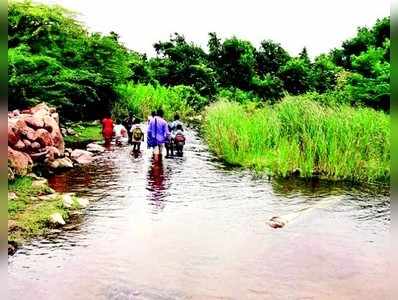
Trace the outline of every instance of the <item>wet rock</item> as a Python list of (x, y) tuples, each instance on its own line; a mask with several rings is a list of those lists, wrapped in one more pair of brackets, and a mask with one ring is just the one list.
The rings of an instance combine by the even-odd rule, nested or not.
[(91, 156), (93, 155), (91, 152), (79, 149), (76, 149), (72, 151), (71, 155), (71, 159), (77, 163), (80, 164), (88, 164), (92, 162), (93, 162), (94, 158)]
[(268, 222), (269, 226), (273, 228), (280, 228), (284, 227), (287, 223), (287, 221), (280, 217), (272, 217)]
[(48, 183), (47, 179), (43, 178), (41, 179), (32, 181), (32, 188), (42, 189), (44, 190), (48, 188)]
[(27, 149), (31, 149), (32, 142), (26, 139), (24, 139), (21, 141), (25, 144), (25, 148)]
[(73, 162), (67, 157), (63, 157), (65, 158), (60, 158), (53, 160), (55, 161), (50, 162), (49, 167), (53, 169), (60, 169), (73, 168)]
[(17, 119), (15, 123), (11, 122), (8, 123), (13, 126), (13, 130), (17, 135), (21, 135), (32, 141), (35, 139), (35, 130), (29, 127), (23, 119)]
[(71, 208), (73, 206), (74, 202), (74, 201), (71, 194), (63, 194), (62, 197), (62, 202), (64, 207), (67, 208)]
[(18, 230), (19, 228), (19, 227), (16, 221), (12, 220), (8, 220), (8, 232), (12, 232)]
[(27, 174), (30, 170), (33, 163), (32, 160), (29, 155), (26, 154), (22, 152), (15, 150), (8, 146), (8, 167), (10, 167), (13, 172), (14, 175), (18, 175), (23, 176)]
[(23, 151), (26, 147), (25, 143), (21, 140), (19, 140), (14, 146), (13, 148), (19, 151)]
[(77, 205), (81, 208), (85, 208), (89, 206), (89, 200), (84, 198), (77, 198), (76, 201)]
[(54, 225), (56, 226), (65, 225), (66, 223), (62, 216), (59, 212), (54, 212), (56, 213), (51, 214), (49, 218), (49, 222)]
[(54, 193), (49, 194), (45, 195), (41, 195), (37, 197), (39, 200), (44, 201), (48, 201), (55, 200), (55, 199), (60, 197), (62, 196), (54, 191)]
[(34, 143), (31, 143), (31, 149), (34, 150), (39, 150), (41, 147), (40, 143), (36, 142), (32, 142)]
[(44, 127), (44, 122), (42, 118), (36, 115), (32, 115), (25, 117), (24, 120), (28, 126), (34, 129), (38, 129)]
[(17, 196), (16, 193), (12, 192), (8, 192), (8, 199), (9, 201), (14, 200), (18, 197)]
[(34, 180), (40, 180), (45, 178), (39, 176), (36, 174), (32, 172), (31, 173), (27, 173), (29, 174), (25, 175), (33, 179)]
[[(51, 161), (63, 156), (65, 147), (61, 131), (59, 127), (59, 116), (55, 109), (49, 107), (46, 103), (42, 103), (21, 113), (9, 113), (8, 124), (8, 140), (9, 146), (15, 150), (25, 153), (36, 161), (44, 160)], [(51, 146), (56, 148), (47, 148)]]
[(48, 159), (48, 161), (53, 161), (61, 156), (60, 152), (56, 147), (52, 146), (47, 146), (46, 149), (47, 154), (46, 155), (46, 159)]
[(95, 153), (101, 153), (105, 151), (105, 148), (102, 146), (96, 143), (91, 143), (87, 145), (87, 151)]
[(70, 128), (66, 129), (67, 136), (68, 135), (76, 135), (76, 131), (71, 128)]
[(31, 159), (36, 162), (37, 161), (39, 161), (44, 160), (47, 154), (47, 151), (46, 150), (44, 151), (31, 154), (30, 155)]
[(34, 140), (39, 143), (40, 143), (40, 145), (44, 147), (48, 146), (52, 146), (53, 144), (52, 138), (49, 132), (45, 129), (39, 129), (35, 132), (35, 136)]
[(19, 136), (14, 132), (17, 131), (13, 128), (16, 128), (11, 125), (10, 123), (8, 126), (8, 145), (11, 146), (15, 145), (19, 140)]
[(9, 242), (8, 245), (8, 255), (12, 256), (13, 255), (14, 255), (17, 249), (17, 245), (15, 243)]

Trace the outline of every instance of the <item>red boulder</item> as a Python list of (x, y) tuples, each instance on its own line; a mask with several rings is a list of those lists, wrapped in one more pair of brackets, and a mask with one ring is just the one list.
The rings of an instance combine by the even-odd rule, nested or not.
[(35, 141), (41, 144), (40, 145), (44, 147), (53, 145), (53, 143), (51, 135), (47, 130), (43, 129), (39, 129), (35, 132), (35, 136), (34, 141)]
[(28, 126), (34, 129), (38, 129), (44, 127), (44, 123), (43, 119), (39, 117), (35, 117), (35, 115), (31, 116), (28, 116), (24, 118), (24, 120)]
[(30, 170), (32, 164), (32, 160), (29, 155), (26, 154), (22, 152), (18, 151), (15, 150), (10, 147), (8, 147), (8, 165), (11, 169), (15, 175), (20, 175), (22, 176), (27, 174)]
[(12, 146), (14, 145), (18, 142), (19, 138), (17, 134), (15, 133), (14, 128), (16, 128), (11, 125), (12, 124), (8, 124), (8, 145)]

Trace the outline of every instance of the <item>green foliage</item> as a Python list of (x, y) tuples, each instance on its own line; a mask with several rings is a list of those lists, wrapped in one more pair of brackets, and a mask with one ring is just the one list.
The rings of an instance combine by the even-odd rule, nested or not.
[(67, 126), (72, 129), (76, 132), (76, 135), (68, 135), (64, 136), (64, 139), (67, 144), (80, 143), (85, 144), (91, 142), (97, 141), (101, 141), (103, 139), (101, 129), (102, 131), (101, 125), (97, 123), (81, 122), (77, 122), (79, 123), (73, 123)]
[(251, 80), (255, 72), (255, 66), (256, 62), (255, 57), (255, 49), (250, 42), (233, 37), (224, 41), (221, 48), (220, 59), (220, 65), (222, 65), (222, 69), (220, 71), (221, 84), (226, 87), (236, 87), (243, 90), (249, 90)]
[(235, 88), (231, 88), (227, 89), (221, 89), (216, 97), (224, 101), (229, 101), (236, 102), (242, 104), (252, 103), (254, 102), (258, 103), (262, 101), (261, 100), (257, 95), (252, 92), (243, 91), (239, 89)]
[(257, 71), (259, 75), (265, 75), (268, 73), (277, 74), (282, 66), (286, 64), (290, 59), (288, 52), (281, 47), (281, 45), (270, 40), (261, 41), (261, 45), (259, 49), (256, 53)]
[(290, 93), (294, 95), (302, 94), (308, 91), (312, 88), (311, 79), (312, 79), (310, 66), (305, 60), (298, 58), (294, 58), (289, 61), (282, 67), (280, 72), (279, 77), (283, 80), (285, 89)]
[(328, 56), (323, 54), (317, 57), (314, 62), (312, 68), (312, 80), (314, 88), (317, 92), (322, 93), (332, 90), (335, 87), (338, 74), (339, 71), (341, 71), (341, 68), (336, 66), (333, 62)]
[[(315, 96), (323, 102), (329, 100), (333, 103), (350, 103), (354, 105), (367, 105), (385, 110), (389, 110), (390, 26), (390, 17), (379, 19), (372, 28), (361, 27), (355, 36), (343, 42), (341, 47), (319, 56), (312, 62), (305, 47), (297, 57), (292, 57), (279, 43), (265, 39), (257, 50), (249, 41), (234, 37), (221, 40), (216, 33), (209, 33), (208, 52), (176, 33), (168, 40), (155, 43), (156, 57), (148, 59), (143, 55), (125, 48), (119, 41), (119, 36), (114, 31), (107, 35), (89, 32), (76, 18), (75, 14), (61, 7), (35, 3), (28, 1), (9, 1), (8, 8), (8, 81), (9, 109), (22, 108), (44, 101), (59, 108), (62, 117), (69, 119), (99, 119), (112, 108), (114, 117), (125, 116), (129, 108), (125, 100), (120, 100), (120, 87), (135, 84), (157, 87), (163, 85), (180, 94), (194, 110), (200, 110), (227, 89), (233, 92), (230, 99), (255, 98), (274, 101), (280, 100), (286, 93), (297, 95), (315, 91), (320, 94), (328, 94), (323, 97)], [(342, 73), (349, 74), (339, 86), (338, 80)], [(234, 95), (243, 91), (248, 92), (248, 96)], [(177, 86), (185, 87), (173, 90)]]
[(247, 111), (243, 106), (229, 102), (219, 102), (209, 107), (207, 111), (204, 125), (204, 133), (211, 149), (218, 155), (229, 163), (253, 168), (259, 171), (266, 172), (280, 176), (289, 176), (297, 172), (303, 177), (310, 177), (316, 175), (331, 179), (348, 180), (359, 182), (388, 182), (390, 175), (390, 121), (388, 116), (383, 113), (367, 108), (352, 108), (346, 105), (331, 107), (321, 105), (304, 97), (287, 97), (279, 103), (273, 106), (266, 105), (260, 109)]
[(208, 96), (214, 95), (216, 91), (216, 74), (212, 68), (208, 66), (207, 57), (206, 53), (199, 47), (193, 44), (189, 44), (182, 35), (176, 33), (166, 42), (159, 42), (154, 44), (155, 51), (161, 56), (151, 62), (155, 73), (155, 78), (161, 83), (167, 85), (189, 85), (194, 87), (201, 95)]
[(272, 101), (281, 99), (284, 95), (283, 90), (283, 81), (274, 75), (272, 75), (268, 73), (262, 78), (260, 78), (256, 76), (252, 78), (251, 86), (258, 96), (264, 99), (268, 100), (272, 100)]
[(20, 242), (24, 239), (39, 235), (44, 233), (47, 231), (49, 218), (52, 213), (58, 212), (66, 218), (68, 217), (68, 213), (62, 205), (62, 200), (58, 197), (53, 197), (47, 200), (40, 200), (36, 198), (39, 195), (45, 194), (49, 192), (49, 188), (46, 184), (42, 185), (33, 185), (33, 180), (29, 177), (18, 177), (13, 181), (8, 183), (8, 192), (14, 192), (18, 198), (8, 201), (8, 218), (16, 222), (18, 229), (10, 233), (8, 239), (15, 241)]
[(147, 119), (151, 112), (160, 108), (164, 110), (166, 119), (172, 119), (175, 113), (179, 113), (182, 118), (193, 115), (193, 110), (188, 102), (197, 101), (193, 99), (200, 99), (198, 102), (206, 100), (199, 95), (195, 95), (192, 88), (181, 86), (170, 87), (146, 85), (142, 84), (135, 85), (129, 84), (123, 84), (118, 86), (118, 91), (120, 98), (119, 105), (127, 105), (128, 111), (132, 113), (143, 120)]
[(73, 14), (57, 6), (50, 6), (33, 3), (29, 1), (17, 2), (11, 1), (9, 5), (9, 96), (9, 105), (10, 109), (29, 106), (39, 101), (45, 101), (59, 108), (63, 116), (72, 119), (91, 118), (99, 118), (103, 112), (109, 109), (112, 102), (116, 100), (115, 86), (125, 81), (131, 77), (130, 60), (131, 53), (118, 43), (116, 35), (103, 36), (97, 33), (89, 34), (82, 25), (76, 21)]

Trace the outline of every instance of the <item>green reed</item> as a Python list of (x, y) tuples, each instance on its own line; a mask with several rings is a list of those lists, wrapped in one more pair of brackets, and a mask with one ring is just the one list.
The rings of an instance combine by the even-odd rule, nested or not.
[(149, 116), (151, 112), (160, 108), (164, 109), (166, 119), (171, 119), (175, 113), (179, 113), (183, 117), (190, 115), (192, 115), (193, 111), (184, 98), (178, 87), (170, 87), (139, 84), (124, 84), (117, 87), (122, 103), (126, 105), (129, 111), (142, 118), (145, 119)]
[(347, 180), (358, 182), (387, 182), (390, 177), (390, 120), (387, 114), (368, 108), (356, 108), (345, 106), (328, 107), (301, 96), (302, 97), (288, 97), (273, 106), (266, 104), (264, 108), (248, 110), (246, 106), (228, 102), (218, 102), (209, 107), (205, 113), (204, 130), (205, 136), (211, 150), (229, 163), (252, 168), (258, 171), (285, 177), (294, 174), (304, 177), (320, 176), (328, 179)]

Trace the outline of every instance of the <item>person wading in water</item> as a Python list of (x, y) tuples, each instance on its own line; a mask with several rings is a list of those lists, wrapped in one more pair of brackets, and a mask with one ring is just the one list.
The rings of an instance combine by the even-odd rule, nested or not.
[(151, 119), (149, 123), (148, 128), (147, 136), (150, 137), (151, 143), (149, 146), (154, 148), (154, 152), (155, 157), (161, 157), (163, 148), (165, 143), (167, 140), (170, 134), (167, 123), (163, 118), (164, 113), (162, 109), (159, 109), (156, 116)]
[(109, 146), (111, 142), (113, 135), (113, 131), (114, 125), (109, 113), (107, 113), (101, 122), (102, 126), (102, 134), (105, 142), (105, 146)]
[(130, 113), (128, 117), (128, 118), (125, 119), (122, 124), (123, 124), (127, 131), (128, 135), (128, 144), (131, 145), (133, 144), (132, 128), (135, 120), (134, 116)]

